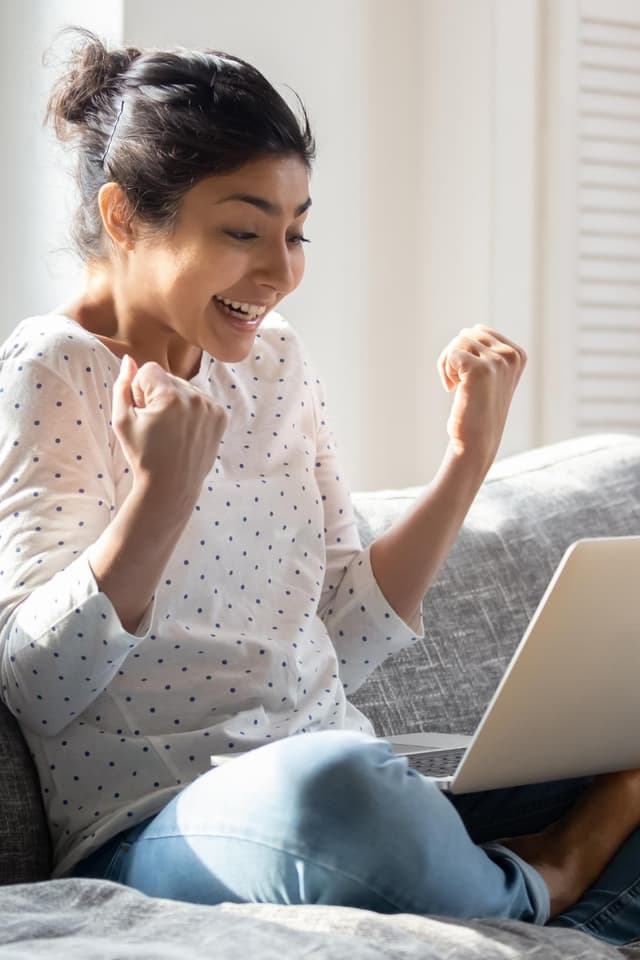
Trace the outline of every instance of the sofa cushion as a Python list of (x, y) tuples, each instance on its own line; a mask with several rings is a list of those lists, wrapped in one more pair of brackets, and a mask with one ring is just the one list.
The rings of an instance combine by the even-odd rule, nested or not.
[(51, 844), (42, 804), (39, 782), (36, 771), (27, 747), (15, 719), (0, 701), (0, 884), (16, 883), (41, 880), (49, 877), (51, 868)]
[(157, 899), (112, 882), (82, 878), (57, 880), (35, 885), (17, 885), (0, 895), (0, 950), (3, 960), (45, 956), (50, 960), (84, 960), (90, 956), (108, 960), (199, 960), (213, 956), (219, 960), (280, 960), (284, 958), (314, 958), (318, 960), (389, 960), (508, 960), (621, 960), (616, 949), (579, 931), (555, 927), (543, 927), (512, 920), (455, 921), (407, 914), (383, 915), (356, 908), (316, 905), (223, 904), (208, 906)]
[[(536, 449), (499, 461), (490, 472), (445, 563), (423, 603), (425, 640), (387, 660), (351, 699), (371, 719), (379, 735), (426, 730), (472, 734), (567, 546), (580, 537), (640, 534), (640, 437), (623, 435), (593, 435)], [(378, 536), (410, 507), (423, 488), (357, 493), (353, 498), (365, 543)]]

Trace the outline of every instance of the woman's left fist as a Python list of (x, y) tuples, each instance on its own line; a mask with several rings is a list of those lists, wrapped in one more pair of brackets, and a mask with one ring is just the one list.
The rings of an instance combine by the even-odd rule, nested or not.
[(437, 365), (445, 390), (457, 390), (446, 427), (455, 453), (471, 453), (487, 461), (487, 469), (497, 453), (513, 394), (526, 364), (526, 355), (523, 349), (493, 329), (482, 325), (464, 329), (448, 344), (439, 357)]

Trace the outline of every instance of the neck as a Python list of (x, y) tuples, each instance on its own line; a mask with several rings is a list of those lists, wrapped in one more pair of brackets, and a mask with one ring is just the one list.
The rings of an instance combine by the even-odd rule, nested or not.
[(89, 267), (82, 293), (69, 301), (60, 308), (61, 312), (75, 320), (88, 331), (100, 339), (117, 355), (130, 354), (139, 366), (148, 361), (156, 361), (168, 372), (185, 379), (191, 379), (199, 369), (202, 349), (185, 341), (169, 327), (141, 309), (133, 307), (129, 304), (126, 296), (118, 289), (109, 266), (93, 264)]

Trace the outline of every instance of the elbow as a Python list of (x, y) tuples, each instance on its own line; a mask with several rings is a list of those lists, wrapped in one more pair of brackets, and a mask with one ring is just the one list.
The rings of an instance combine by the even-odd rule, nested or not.
[(43, 739), (55, 737), (61, 733), (73, 718), (62, 720), (58, 718), (39, 717), (35, 715), (33, 707), (6, 696), (3, 691), (2, 702), (14, 718), (23, 732), (27, 732)]
[(74, 714), (64, 716), (64, 712), (47, 714), (38, 709), (38, 703), (33, 697), (24, 694), (22, 685), (12, 671), (7, 671), (5, 663), (0, 671), (0, 701), (16, 720), (21, 729), (42, 738), (55, 737), (60, 733), (72, 722)]

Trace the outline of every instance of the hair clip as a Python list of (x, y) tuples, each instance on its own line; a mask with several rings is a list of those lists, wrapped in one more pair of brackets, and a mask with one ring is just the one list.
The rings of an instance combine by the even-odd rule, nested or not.
[(110, 137), (104, 154), (102, 157), (102, 165), (104, 166), (105, 161), (107, 157), (111, 144), (115, 135), (120, 118), (123, 112), (125, 102), (123, 97), (121, 101), (120, 109), (117, 117)]

